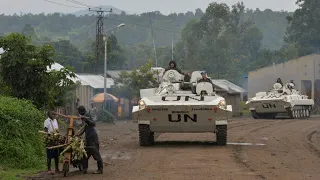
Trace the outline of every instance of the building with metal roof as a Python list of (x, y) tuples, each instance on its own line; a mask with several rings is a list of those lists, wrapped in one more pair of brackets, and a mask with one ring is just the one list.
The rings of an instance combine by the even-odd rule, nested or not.
[(212, 82), (215, 87), (215, 90), (217, 94), (225, 98), (228, 105), (232, 105), (233, 115), (234, 116), (239, 116), (241, 115), (241, 111), (240, 104), (242, 97), (246, 92), (246, 90), (234, 84), (227, 80), (223, 79), (212, 79)]
[(212, 80), (213, 84), (219, 88), (229, 93), (229, 94), (233, 94), (246, 93), (246, 90), (242, 88), (241, 87), (234, 84), (227, 80), (223, 79), (220, 79), (216, 80)]
[[(75, 73), (76, 77), (74, 78), (69, 78), (72, 80), (76, 83), (76, 82), (80, 82), (80, 86), (76, 88), (76, 98), (75, 102), (70, 104), (70, 107), (66, 107), (70, 109), (65, 111), (65, 113), (69, 113), (69, 112), (74, 110), (76, 106), (82, 105), (88, 110), (92, 109), (91, 101), (90, 101), (92, 97), (99, 93), (103, 93), (104, 91), (104, 78), (102, 75), (98, 75), (83, 73)], [(50, 66), (52, 67), (48, 67), (48, 71), (53, 70), (59, 70), (64, 67), (59, 63), (55, 63)], [(107, 78), (107, 92), (114, 84), (114, 80), (111, 78)]]

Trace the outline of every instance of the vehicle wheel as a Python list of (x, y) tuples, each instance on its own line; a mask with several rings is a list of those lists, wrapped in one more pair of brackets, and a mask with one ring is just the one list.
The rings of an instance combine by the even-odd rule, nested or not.
[(140, 146), (150, 146), (154, 144), (154, 132), (151, 132), (150, 129), (149, 125), (143, 124), (139, 124), (139, 138)]
[(293, 110), (294, 119), (297, 119), (298, 117), (297, 110)]
[(294, 111), (289, 108), (288, 107), (287, 111), (290, 119), (294, 119)]
[(227, 142), (227, 125), (219, 125), (217, 126), (216, 127), (216, 141), (218, 146), (226, 146)]
[(259, 117), (258, 113), (255, 112), (257, 111), (251, 111), (251, 114), (254, 119), (259, 119)]
[(63, 167), (63, 172), (65, 178), (67, 174), (67, 173), (69, 170), (69, 166), (68, 162), (64, 162)]
[(302, 110), (303, 114), (303, 117), (306, 118), (307, 118), (307, 112), (306, 111), (308, 110), (304, 109)]
[(309, 118), (310, 116), (310, 110), (308, 109), (306, 109), (306, 117)]
[(303, 118), (303, 114), (302, 110), (298, 110), (299, 114), (299, 118), (302, 119)]

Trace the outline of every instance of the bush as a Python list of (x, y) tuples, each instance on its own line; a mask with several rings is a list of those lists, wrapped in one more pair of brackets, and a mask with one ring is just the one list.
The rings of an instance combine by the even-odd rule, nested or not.
[(247, 102), (241, 101), (240, 104), (240, 112), (241, 110), (240, 114), (243, 115), (250, 115), (250, 112), (248, 107), (245, 103)]
[(42, 112), (37, 109), (30, 101), (20, 100), (15, 98), (0, 96), (0, 153), (1, 165), (5, 165), (7, 167), (24, 169), (25, 168), (38, 168), (44, 166), (44, 155), (45, 149), (41, 137), (37, 131), (43, 129), (43, 125), (44, 117)]
[(115, 118), (114, 117), (109, 111), (103, 110), (102, 108), (98, 111), (97, 116), (97, 121), (100, 121), (108, 123), (114, 123)]

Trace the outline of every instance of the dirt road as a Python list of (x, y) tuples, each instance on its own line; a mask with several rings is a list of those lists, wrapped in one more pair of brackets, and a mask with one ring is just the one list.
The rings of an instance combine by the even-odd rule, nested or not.
[[(161, 134), (156, 140), (156, 145), (153, 147), (140, 147), (138, 144), (138, 136), (137, 125), (130, 122), (119, 122), (114, 125), (108, 125), (99, 123), (97, 128), (101, 141), (101, 150), (105, 165), (103, 175), (96, 175), (92, 174), (82, 175), (73, 168), (66, 178), (61, 178), (62, 174), (56, 175), (54, 179), (60, 179), (72, 180), (85, 179), (96, 180), (100, 179), (125, 180), (142, 180), (159, 179), (170, 180), (168, 179), (180, 180), (199, 179), (204, 180), (208, 179), (239, 180), (258, 180), (262, 179), (287, 180), (320, 180), (320, 118), (313, 117), (307, 120), (254, 120), (250, 118), (244, 118), (234, 119), (229, 123), (228, 130), (228, 140), (229, 144), (225, 147), (219, 147), (215, 145), (215, 135), (210, 133), (206, 134)], [(91, 158), (90, 163), (90, 173), (96, 169), (96, 163)], [(235, 143), (253, 143), (253, 145), (241, 144), (240, 145)]]

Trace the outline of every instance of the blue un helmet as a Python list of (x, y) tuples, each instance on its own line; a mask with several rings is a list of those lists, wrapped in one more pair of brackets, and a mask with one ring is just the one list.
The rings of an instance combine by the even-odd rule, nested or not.
[(203, 74), (206, 74), (206, 71), (204, 70), (200, 72), (201, 76)]

